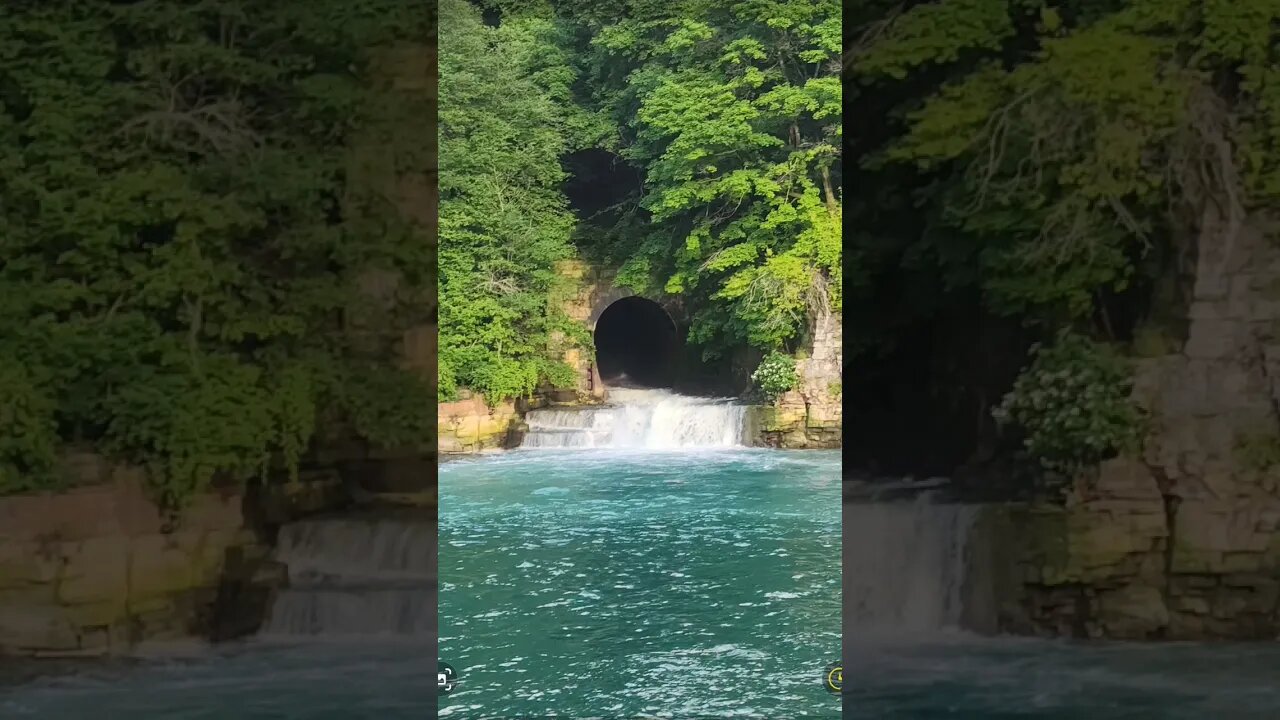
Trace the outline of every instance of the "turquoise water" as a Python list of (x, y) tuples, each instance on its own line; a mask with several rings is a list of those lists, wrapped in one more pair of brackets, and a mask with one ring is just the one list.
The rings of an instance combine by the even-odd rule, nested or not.
[[(1092, 644), (1020, 639), (986, 639), (958, 636), (897, 643), (860, 642), (848, 665), (847, 720), (1273, 720), (1280, 717), (1280, 648), (1273, 644)], [(0, 660), (0, 718), (74, 720), (417, 720), (429, 718), (433, 697), (429, 684), (435, 663), (428, 649), (411, 644), (313, 644), (280, 647), (249, 643), (203, 652), (189, 659), (129, 664), (90, 664), (77, 672), (54, 675), (16, 687), (4, 685), (5, 665)], [(619, 720), (636, 717), (597, 710), (593, 716)], [(452, 717), (494, 717), (460, 710)], [(444, 710), (462, 694), (461, 689), (439, 706)], [(536, 676), (539, 668), (530, 665), (525, 676)], [(674, 715), (682, 719), (707, 715)]]
[[(838, 453), (743, 450), (705, 452), (525, 451), (449, 463), (441, 468), (440, 657), (461, 671), (463, 685), (437, 705), (445, 718), (771, 718), (840, 718), (839, 701), (818, 686), (821, 669), (840, 654)], [(911, 637), (850, 636), (844, 717), (854, 720), (1011, 720), (1280, 719), (1280, 644), (1086, 643), (940, 633)], [(0, 662), (0, 719), (179, 720), (421, 720), (432, 716), (435, 650), (420, 639), (318, 640), (302, 643), (245, 642), (195, 650), (189, 656), (136, 662), (58, 664), (37, 680), (13, 681), (34, 666)]]
[(300, 645), (274, 645), (252, 642), (196, 651), (187, 656), (134, 663), (88, 663), (78, 668), (63, 665), (50, 675), (16, 686), (4, 686), (5, 665), (0, 659), (0, 718), (53, 720), (419, 720), (428, 717), (435, 698), (431, 684), (437, 663), (429, 646), (413, 643), (311, 643)]
[(1273, 642), (1245, 644), (1141, 643), (1088, 643), (1015, 638), (983, 638), (942, 635), (910, 641), (852, 640), (853, 655), (846, 664), (848, 720), (898, 719), (909, 720), (1007, 720), (1031, 718), (1038, 720), (1271, 720), (1280, 717), (1280, 646)]
[(840, 453), (735, 449), (697, 452), (527, 451), (445, 464), (440, 471), (440, 658), (460, 671), (460, 687), (438, 702), (441, 718), (838, 718), (841, 702), (820, 685), (824, 667), (840, 654)]

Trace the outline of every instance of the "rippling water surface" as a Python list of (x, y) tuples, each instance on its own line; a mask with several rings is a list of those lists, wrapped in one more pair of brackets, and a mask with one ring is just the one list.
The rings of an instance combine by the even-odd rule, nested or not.
[[(438, 703), (446, 718), (766, 718), (781, 720), (840, 717), (839, 702), (819, 687), (820, 669), (840, 654), (840, 507), (837, 499), (838, 453), (737, 450), (702, 452), (536, 451), (457, 461), (441, 467), (440, 584), (440, 657), (462, 671), (463, 685)], [(1054, 720), (1257, 720), (1280, 718), (1280, 644), (1079, 643), (927, 632), (912, 637), (899, 630), (878, 637), (870, 632), (849, 639), (845, 717), (855, 720), (997, 720), (1023, 718)], [(91, 720), (421, 720), (432, 716), (435, 652), (422, 638), (344, 640), (321, 636), (307, 642), (246, 642), (145, 662), (38, 665), (0, 662), (0, 718)], [(910, 570), (872, 564), (870, 574)], [(32, 667), (46, 673), (31, 680)]]
[(0, 718), (58, 720), (418, 720), (429, 717), (435, 694), (430, 685), (437, 664), (428, 643), (379, 641), (375, 642), (327, 642), (281, 645), (253, 642), (194, 651), (181, 657), (125, 663), (93, 663), (46, 668), (51, 674), (18, 685), (6, 684), (4, 661), (0, 661)]
[(840, 654), (840, 556), (839, 453), (739, 449), (701, 452), (525, 451), (443, 465), (440, 476), (440, 657), (460, 671), (462, 685), (439, 703), (441, 717), (470, 718), (733, 718), (839, 718), (840, 702), (821, 687), (822, 669)]
[[(850, 694), (845, 717), (851, 720), (1273, 720), (1280, 717), (1280, 648), (1275, 644), (1090, 644), (1010, 638), (984, 639), (958, 635), (886, 642), (862, 640), (847, 664)], [(250, 643), (202, 653), (187, 659), (108, 665), (96, 663), (19, 685), (6, 685), (6, 666), (0, 662), (0, 718), (72, 720), (417, 720), (429, 718), (433, 696), (428, 684), (435, 665), (429, 649), (409, 643), (323, 643), (284, 646)], [(450, 709), (462, 691), (441, 702), (447, 717), (556, 717), (527, 714), (509, 716)], [(637, 718), (598, 709), (593, 712), (560, 713), (561, 717)], [(536, 663), (513, 675), (530, 683), (540, 674)], [(728, 708), (725, 715), (673, 714), (679, 718), (734, 717)], [(817, 717), (836, 717), (823, 707)], [(715, 655), (690, 656), (707, 662)], [(782, 720), (805, 716), (783, 713)]]
[(854, 654), (846, 664), (848, 720), (1016, 720), (1273, 720), (1280, 717), (1280, 646), (1275, 643), (1090, 643), (1018, 638), (980, 638), (959, 634), (939, 634), (928, 638), (852, 639)]

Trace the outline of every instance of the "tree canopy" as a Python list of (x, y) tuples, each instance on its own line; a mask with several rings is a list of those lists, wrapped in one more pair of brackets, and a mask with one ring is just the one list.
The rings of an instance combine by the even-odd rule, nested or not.
[[(391, 355), (370, 348), (373, 331), (352, 334), (345, 316), (372, 302), (360, 289), (360, 274), (379, 268), (398, 272), (408, 295), (393, 307), (381, 342), (390, 343), (398, 326), (418, 322), (424, 306), (412, 293), (429, 293), (435, 284), (433, 249), (376, 187), (352, 179), (351, 143), (358, 134), (389, 123), (420, 134), (422, 106), (377, 77), (375, 49), (428, 41), (433, 22), (416, 3), (393, 0), (278, 2), (145, 0), (128, 4), (72, 1), (6, 3), (0, 10), (0, 492), (54, 483), (55, 450), (64, 443), (85, 443), (148, 467), (161, 499), (176, 502), (220, 473), (244, 474), (260, 470), (275, 456), (295, 470), (323, 412), (375, 442), (426, 441), (431, 417), (414, 406), (429, 403), (429, 384), (395, 366)], [(406, 153), (402, 165), (427, 167), (426, 158)]]
[(745, 344), (768, 350), (796, 344), (813, 314), (841, 301), (841, 163), (840, 6), (834, 2), (675, 3), (656, 7), (641, 5), (624, 20), (584, 24), (591, 36), (582, 62), (589, 70), (590, 102), (618, 127), (604, 145), (645, 170), (644, 194), (616, 228), (623, 240), (608, 250), (621, 267), (619, 281), (641, 291), (658, 291), (680, 296), (691, 312), (691, 339), (711, 354)]
[[(1042, 352), (1068, 374), (1110, 362), (1106, 345), (1141, 346), (1145, 338), (1178, 337), (1177, 308), (1188, 300), (1182, 282), (1198, 252), (1227, 244), (1248, 215), (1276, 216), (1280, 153), (1279, 3), (1274, 0), (939, 0), (908, 4), (863, 0), (845, 6), (849, 43), (845, 72), (852, 111), (845, 151), (857, 196), (852, 209), (851, 251), (862, 281), (850, 288), (855, 316), (848, 321), (866, 364), (956, 307), (977, 302), (984, 312), (1024, 326), (1031, 340), (1067, 343), (1067, 350)], [(1111, 427), (1128, 413), (1109, 400), (1081, 427)], [(1117, 375), (1107, 371), (1111, 387), (1095, 388), (1097, 398), (1126, 398)], [(965, 390), (990, 409), (991, 396), (971, 386)], [(1050, 425), (1024, 416), (1023, 431)], [(1077, 335), (1102, 343), (1089, 352)], [(1090, 457), (1101, 445), (1089, 435)], [(1033, 389), (1043, 378), (1018, 385)]]
[(562, 29), (549, 19), (534, 16), (514, 18), (495, 28), (483, 24), (480, 10), (464, 0), (444, 0), (441, 6), (440, 113), (440, 385), (442, 397), (450, 397), (459, 384), (482, 392), (492, 400), (525, 395), (545, 381), (572, 384), (572, 371), (562, 360), (567, 343), (552, 343), (553, 332), (573, 338), (574, 328), (551, 297), (561, 279), (556, 273), (555, 264), (574, 255), (569, 239), (575, 221), (561, 187), (566, 177), (560, 158), (580, 142), (585, 118), (572, 99), (573, 72), (561, 46)]
[(1276, 128), (1280, 107), (1273, 28), (1280, 5), (1273, 1), (1117, 0), (1109, 2), (938, 0), (898, 13), (874, 2), (858, 3), (862, 32), (850, 55), (849, 77), (858, 95), (891, 121), (855, 139), (866, 178), (895, 177), (894, 191), (912, 196), (897, 212), (923, 212), (929, 229), (915, 240), (914, 255), (938, 266), (949, 285), (978, 282), (993, 310), (1055, 324), (1094, 318), (1106, 323), (1099, 297), (1128, 290), (1181, 231), (1198, 221), (1206, 201), (1220, 204), (1226, 216), (1239, 217), (1249, 206), (1274, 205), (1278, 198)]
[[(842, 285), (841, 226), (840, 8), (835, 2), (627, 2), (470, 3), (452, 0), (442, 4), (441, 119), (441, 387), (466, 386), (496, 398), (528, 393), (541, 384), (570, 384), (572, 377), (562, 361), (566, 347), (587, 345), (583, 330), (559, 315), (556, 262), (575, 256), (618, 270), (617, 284), (643, 294), (676, 297), (691, 317), (690, 339), (712, 357), (736, 348), (796, 349), (814, 313), (839, 305)], [(574, 152), (603, 151), (638, 171), (642, 185), (621, 191), (613, 205), (593, 214), (571, 206), (565, 194)]]

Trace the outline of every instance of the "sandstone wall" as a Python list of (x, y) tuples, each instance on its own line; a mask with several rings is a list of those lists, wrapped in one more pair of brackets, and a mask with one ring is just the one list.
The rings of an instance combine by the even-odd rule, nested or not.
[[(573, 320), (590, 331), (594, 323), (593, 309), (599, 300), (600, 284), (597, 270), (580, 260), (565, 260), (556, 263), (556, 272), (564, 281), (564, 286), (552, 300)], [(572, 390), (578, 399), (589, 402), (603, 398), (604, 387), (588, 352), (578, 348), (565, 347), (563, 360), (576, 370), (577, 379), (574, 387), (564, 390)], [(551, 339), (554, 344), (566, 341), (562, 334), (557, 333)]]
[[(757, 444), (790, 448), (839, 448), (842, 441), (842, 328), (838, 314), (827, 310), (815, 322), (808, 357), (797, 362), (798, 388), (783, 395), (773, 406), (752, 408), (749, 434)], [(518, 442), (524, 410), (546, 403), (588, 404), (603, 401), (607, 391), (587, 351), (565, 346), (564, 359), (578, 371), (574, 388), (557, 388), (526, 403), (505, 401), (490, 409), (479, 395), (438, 405), (439, 453), (460, 454), (514, 446)], [(615, 284), (615, 272), (592, 266), (578, 259), (558, 262), (556, 271), (566, 282), (553, 300), (568, 316), (590, 331), (603, 310), (615, 301), (635, 294)], [(552, 342), (564, 342), (564, 337), (554, 336)]]
[(282, 581), (269, 559), (270, 548), (260, 529), (339, 505), (345, 495), (335, 472), (312, 471), (295, 484), (254, 491), (248, 499), (241, 491), (225, 490), (199, 495), (175, 518), (162, 513), (146, 494), (142, 470), (113, 465), (91, 452), (71, 455), (77, 486), (63, 492), (0, 497), (0, 656), (87, 656), (128, 653), (141, 642), (197, 638), (237, 637), (256, 630), (268, 606), (273, 586)]
[(178, 527), (172, 529), (143, 492), (140, 472), (113, 468), (109, 484), (74, 489), (62, 494), (43, 494), (0, 498), (0, 654), (99, 654), (124, 651), (140, 640), (184, 637), (193, 633), (198, 617), (213, 605), (230, 549), (258, 552), (256, 538), (244, 528), (239, 494), (209, 495), (197, 498)]
[(1160, 490), (1147, 468), (1139, 461), (1118, 459), (1104, 464), (1097, 475), (1078, 482), (1064, 505), (1007, 506), (990, 512), (980, 533), (995, 537), (980, 540), (993, 548), (985, 559), (1009, 575), (1004, 586), (994, 594), (999, 598), (999, 628), (1021, 634), (1139, 639), (1173, 637), (1167, 600), (1168, 520)]
[(839, 448), (842, 442), (842, 328), (839, 316), (827, 310), (817, 318), (814, 325), (813, 340), (808, 357), (797, 361), (798, 387), (779, 397), (772, 407), (761, 408), (757, 412), (755, 433), (761, 444), (787, 448)]
[(513, 401), (505, 400), (490, 408), (480, 394), (453, 402), (438, 404), (438, 449), (441, 454), (475, 453), (485, 450), (507, 448), (514, 444), (512, 433), (518, 429), (522, 416)]
[(1206, 215), (1198, 245), (1185, 344), (1175, 353), (1140, 362), (1134, 396), (1151, 414), (1151, 427), (1141, 456), (1105, 462), (1096, 475), (1078, 478), (1064, 506), (1013, 511), (1006, 520), (1011, 546), (1024, 548), (1014, 572), (1022, 582), (1012, 607), (1005, 606), (1004, 626), (1025, 632), (1133, 638), (1274, 638), (1280, 635), (1280, 255), (1274, 235), (1255, 219), (1234, 232), (1212, 212)]

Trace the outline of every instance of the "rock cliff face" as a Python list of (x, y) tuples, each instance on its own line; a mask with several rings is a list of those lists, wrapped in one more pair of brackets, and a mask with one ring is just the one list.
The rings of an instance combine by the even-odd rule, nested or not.
[(812, 345), (808, 357), (797, 362), (798, 387), (781, 395), (772, 407), (761, 408), (756, 423), (761, 444), (786, 448), (839, 448), (842, 442), (842, 329), (838, 315), (827, 310), (815, 320)]
[[(244, 495), (231, 491), (199, 495), (176, 520), (160, 512), (145, 493), (141, 470), (110, 465), (97, 455), (83, 454), (73, 457), (81, 486), (62, 493), (43, 493), (0, 498), (0, 655), (71, 656), (129, 653), (139, 642), (196, 637), (215, 637), (243, 634), (243, 618), (236, 617), (237, 603), (256, 603), (264, 609), (273, 582), (267, 558), (270, 548), (246, 518)], [(342, 489), (335, 476), (327, 481), (312, 481), (294, 486), (292, 495), (282, 493), (250, 503), (255, 519), (285, 519), (295, 513), (331, 505)]]
[(1211, 212), (1203, 221), (1187, 320), (1188, 336), (1180, 352), (1141, 361), (1134, 395), (1150, 412), (1151, 426), (1141, 456), (1106, 461), (1096, 474), (1076, 480), (1064, 506), (1012, 509), (994, 524), (1010, 545), (1024, 549), (1016, 561), (1011, 599), (1003, 608), (1002, 626), (1023, 632), (1131, 638), (1274, 638), (1280, 635), (1280, 251), (1259, 222), (1248, 222), (1235, 233)]
[(476, 453), (484, 450), (508, 448), (516, 442), (512, 432), (518, 431), (522, 415), (511, 400), (503, 401), (491, 408), (487, 405), (482, 395), (476, 395), (457, 401), (438, 404), (438, 449), (441, 454)]
[(198, 498), (182, 528), (166, 533), (165, 521), (142, 493), (138, 479), (118, 470), (110, 485), (77, 489), (65, 494), (13, 497), (0, 500), (0, 654), (100, 654), (120, 651), (145, 638), (181, 637), (193, 634), (196, 617), (214, 602), (229, 548), (253, 548), (256, 539), (244, 533), (238, 496)]
[[(797, 362), (798, 387), (782, 395), (772, 406), (753, 407), (750, 419), (753, 443), (784, 448), (839, 448), (842, 442), (842, 328), (838, 314), (828, 311), (821, 314), (814, 323), (808, 356)], [(506, 400), (491, 408), (477, 395), (438, 405), (439, 453), (460, 454), (515, 446), (518, 442), (524, 410), (547, 402), (593, 404), (604, 400), (607, 390), (588, 355), (575, 348), (565, 351), (565, 361), (578, 370), (576, 387), (556, 389), (520, 405)], [(556, 271), (568, 282), (557, 301), (569, 317), (592, 329), (600, 313), (615, 301), (633, 293), (614, 284), (613, 275), (577, 260), (561, 262)]]

